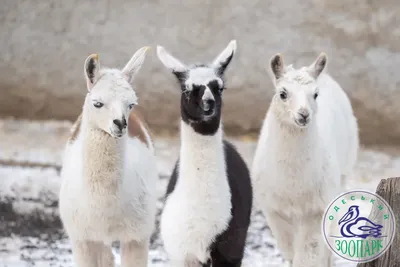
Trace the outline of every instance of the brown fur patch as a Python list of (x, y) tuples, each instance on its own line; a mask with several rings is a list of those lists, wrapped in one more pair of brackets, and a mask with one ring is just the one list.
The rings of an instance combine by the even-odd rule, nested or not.
[(68, 140), (69, 143), (73, 143), (77, 138), (78, 135), (80, 131), (82, 118), (82, 113), (81, 113), (76, 120), (71, 129), (71, 134)]
[(145, 121), (137, 110), (135, 110), (130, 113), (128, 124), (128, 133), (130, 137), (135, 137), (137, 138), (149, 148), (151, 144), (148, 141), (146, 137), (146, 131), (149, 136), (151, 140), (152, 139), (150, 131), (148, 126)]

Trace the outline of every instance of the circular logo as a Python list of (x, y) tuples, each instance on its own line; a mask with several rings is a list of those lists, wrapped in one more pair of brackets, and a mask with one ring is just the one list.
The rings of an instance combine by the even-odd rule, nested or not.
[(378, 195), (368, 191), (360, 190), (354, 190), (341, 194), (332, 201), (326, 210), (322, 222), (322, 229), (325, 240), (328, 246), (334, 253), (343, 258), (350, 261), (362, 263), (371, 261), (382, 255), (391, 246), (395, 233), (395, 218), (392, 209), (384, 199)]

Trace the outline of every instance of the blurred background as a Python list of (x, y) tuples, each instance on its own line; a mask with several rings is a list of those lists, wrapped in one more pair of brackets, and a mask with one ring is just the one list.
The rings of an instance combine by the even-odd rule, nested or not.
[[(400, 175), (400, 110), (397, 103), (400, 99), (400, 77), (397, 73), (400, 65), (400, 6), (397, 0), (335, 0), (263, 0), (186, 1), (172, 0), (124, 1), (120, 0), (68, 1), (0, 0), (0, 258), (1, 266), (72, 266), (69, 243), (62, 229), (58, 216), (57, 203), (62, 153), (71, 124), (80, 112), (86, 92), (83, 68), (84, 59), (91, 53), (98, 53), (102, 66), (123, 67), (137, 49), (146, 45), (153, 46), (136, 80), (140, 109), (154, 133), (160, 172), (159, 194), (161, 199), (179, 149), (179, 91), (174, 78), (160, 63), (156, 55), (156, 45), (161, 44), (174, 55), (186, 63), (209, 62), (234, 38), (238, 43), (238, 50), (226, 74), (227, 90), (224, 95), (224, 129), (250, 165), (261, 124), (269, 105), (273, 91), (267, 72), (270, 57), (277, 52), (283, 53), (286, 63), (299, 67), (311, 64), (321, 51), (328, 53), (328, 71), (340, 84), (349, 96), (359, 123), (362, 146), (353, 179), (348, 181), (347, 188), (361, 188), (374, 191), (380, 179)], [(281, 256), (262, 216), (255, 210), (249, 236), (245, 262), (249, 266), (281, 266)], [(150, 260), (154, 266), (164, 266), (166, 259), (157, 230), (152, 240)], [(338, 266), (352, 266), (345, 262), (338, 261)], [(114, 249), (118, 260), (118, 243)]]

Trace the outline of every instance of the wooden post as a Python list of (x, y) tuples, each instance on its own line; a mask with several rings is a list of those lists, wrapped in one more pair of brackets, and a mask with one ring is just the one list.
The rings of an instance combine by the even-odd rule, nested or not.
[(358, 263), (357, 267), (400, 267), (400, 178), (390, 178), (388, 179), (382, 179), (377, 187), (376, 194), (380, 196), (387, 201), (387, 202), (391, 207), (394, 213), (396, 221), (395, 236), (392, 244), (388, 250), (382, 255), (378, 258), (370, 262), (364, 263)]

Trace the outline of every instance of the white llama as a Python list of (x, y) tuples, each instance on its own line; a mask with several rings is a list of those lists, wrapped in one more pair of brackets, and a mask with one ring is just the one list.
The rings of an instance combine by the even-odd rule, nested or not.
[(111, 246), (112, 241), (121, 241), (121, 263), (123, 267), (131, 266), (140, 267), (147, 266), (149, 240), (155, 226), (156, 196), (155, 184), (158, 178), (152, 141), (144, 123), (132, 109), (137, 103), (137, 97), (132, 87), (133, 78), (143, 64), (148, 47), (143, 47), (136, 52), (123, 70), (105, 68), (101, 70), (98, 55), (90, 55), (85, 62), (84, 71), (89, 91), (85, 99), (82, 113), (75, 124), (72, 135), (66, 146), (61, 176), (62, 180), (59, 201), (60, 216), (66, 231), (71, 241), (74, 260), (78, 267), (92, 267), (115, 266)]
[(348, 97), (339, 85), (327, 73), (322, 73), (327, 63), (327, 56), (322, 52), (312, 65), (298, 69), (284, 65), (282, 56), (278, 54), (272, 57), (270, 63), (270, 73), (275, 89), (275, 93), (264, 121), (255, 154), (252, 169), (252, 175), (255, 194), (255, 202), (262, 211), (282, 253), (284, 258), (295, 267), (323, 267), (331, 265), (331, 257), (320, 231), (323, 214), (327, 206), (341, 191), (341, 177), (350, 176), (356, 161), (359, 144), (357, 123)]
[(172, 71), (180, 83), (181, 99), (181, 145), (180, 156), (176, 164), (167, 188), (166, 200), (160, 223), (161, 233), (165, 249), (174, 267), (237, 267), (241, 266), (252, 206), (252, 187), (248, 168), (242, 158), (233, 145), (224, 140), (221, 118), (222, 106), (222, 94), (225, 88), (224, 73), (236, 50), (236, 41), (232, 41), (211, 64), (204, 64), (187, 66), (168, 53), (164, 48), (159, 46), (157, 50), (158, 56), (164, 65)]

